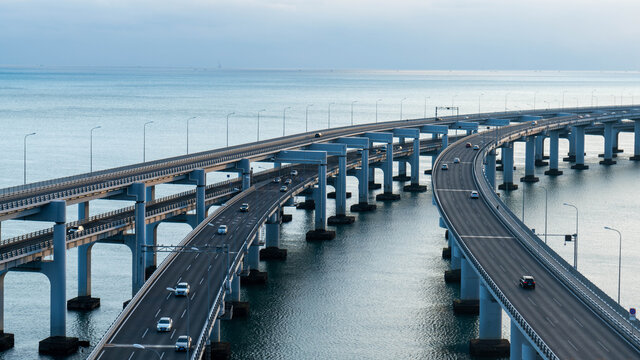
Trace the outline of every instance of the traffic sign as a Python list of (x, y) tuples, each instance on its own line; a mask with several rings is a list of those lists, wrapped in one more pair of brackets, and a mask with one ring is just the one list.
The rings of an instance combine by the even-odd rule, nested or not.
[(634, 320), (636, 320), (636, 309), (634, 308), (630, 308), (629, 311), (629, 319), (633, 321)]

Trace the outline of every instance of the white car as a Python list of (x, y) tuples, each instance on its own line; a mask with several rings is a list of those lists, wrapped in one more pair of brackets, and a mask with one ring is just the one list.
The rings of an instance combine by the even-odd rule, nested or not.
[(448, 164), (444, 163), (443, 162), (441, 169), (444, 170), (448, 170)]
[(479, 197), (479, 195), (477, 191), (471, 191), (470, 196), (471, 199), (478, 199)]
[(175, 344), (175, 350), (178, 351), (186, 351), (191, 348), (191, 337), (184, 335), (180, 336), (179, 336)]
[(296, 176), (298, 175), (298, 171), (296, 170), (292, 170), (290, 174), (292, 176)]
[(453, 163), (460, 163), (460, 159), (456, 157), (456, 158), (453, 159)]
[(175, 296), (188, 296), (188, 295), (190, 291), (190, 287), (188, 283), (186, 282), (181, 282), (176, 285), (175, 292), (174, 291)]
[(228, 229), (226, 225), (220, 225), (218, 228), (217, 233), (220, 234), (227, 234), (227, 231)]
[(164, 317), (160, 318), (157, 324), (157, 331), (160, 332), (167, 332), (171, 331), (173, 323), (171, 318), (169, 317)]
[(285, 180), (284, 183), (286, 185), (288, 185), (292, 183), (292, 180), (289, 178)]
[(286, 192), (288, 191), (288, 187), (286, 185), (283, 185), (282, 187), (281, 185), (280, 192)]
[(480, 150), (479, 145), (474, 145), (473, 148), (473, 150), (479, 150), (479, 148)]

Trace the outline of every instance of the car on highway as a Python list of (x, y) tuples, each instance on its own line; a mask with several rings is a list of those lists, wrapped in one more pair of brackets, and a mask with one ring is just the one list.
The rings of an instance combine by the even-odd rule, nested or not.
[(288, 191), (288, 187), (285, 185), (284, 185), (280, 187), (280, 192), (284, 192)]
[(284, 184), (288, 185), (292, 183), (292, 180), (289, 178), (285, 180), (284, 183)]
[(296, 176), (298, 175), (298, 171), (296, 170), (292, 170), (290, 174), (292, 176)]
[(174, 292), (175, 296), (188, 296), (190, 291), (190, 285), (186, 282), (181, 282), (177, 284), (177, 285)]
[(535, 281), (533, 276), (528, 275), (524, 275), (520, 278), (519, 283), (520, 287), (524, 289), (535, 289)]
[(169, 317), (161, 317), (157, 323), (157, 331), (160, 332), (167, 332), (171, 331), (173, 323), (172, 319)]
[(228, 229), (226, 225), (220, 225), (218, 228), (217, 233), (222, 235), (227, 234)]
[(479, 150), (479, 148), (480, 150), (479, 145), (474, 145), (473, 148), (473, 150)]
[(191, 337), (184, 335), (180, 335), (182, 336), (179, 336), (175, 344), (175, 350), (178, 351), (186, 351), (191, 348)]
[(67, 234), (70, 235), (84, 230), (84, 228), (82, 225), (79, 225), (75, 226), (70, 226), (67, 230)]
[(453, 163), (460, 163), (460, 159), (457, 157), (453, 159)]
[(273, 179), (273, 183), (279, 183), (281, 182), (281, 178), (279, 177), (277, 177)]
[(250, 208), (249, 204), (247, 203), (243, 203), (240, 207), (239, 211), (242, 212), (248, 212)]
[(444, 163), (443, 163), (441, 167), (442, 170), (448, 170), (448, 164)]
[(479, 197), (479, 196), (478, 192), (474, 190), (475, 191), (471, 191), (470, 196), (471, 199), (478, 199)]
[(320, 132), (319, 132), (315, 134), (315, 137), (318, 138), (323, 136), (324, 135)]
[(471, 148), (472, 146), (473, 145), (469, 142), (467, 142), (465, 146), (467, 147), (465, 148)]

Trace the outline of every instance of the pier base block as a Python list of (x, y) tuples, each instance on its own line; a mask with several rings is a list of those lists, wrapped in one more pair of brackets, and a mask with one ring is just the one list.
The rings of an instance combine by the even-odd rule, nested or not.
[(326, 230), (311, 230), (306, 233), (306, 240), (309, 241), (321, 241), (330, 240), (334, 239), (336, 235), (336, 231)]
[(397, 175), (392, 177), (392, 180), (397, 181), (403, 182), (410, 181), (411, 179), (411, 177), (406, 175)]
[(90, 311), (100, 307), (100, 298), (94, 298), (90, 296), (78, 296), (67, 301), (67, 309), (77, 311)]
[(259, 257), (261, 261), (268, 260), (286, 260), (287, 254), (287, 250), (276, 247), (268, 247), (261, 249), (259, 253)]
[(446, 270), (444, 274), (444, 279), (446, 283), (459, 283), (461, 280), (461, 272), (460, 268), (455, 270)]
[(455, 314), (474, 315), (479, 315), (479, 300), (471, 300), (453, 299), (453, 310)]
[(543, 160), (537, 159), (534, 164), (537, 167), (545, 166), (548, 165), (548, 162)]
[(508, 340), (504, 339), (472, 339), (469, 344), (470, 352), (471, 356), (500, 358), (509, 357), (510, 353), (510, 344)]
[(499, 190), (514, 190), (518, 189), (518, 185), (517, 184), (509, 183), (502, 183), (504, 184), (500, 184), (498, 187)]
[(14, 334), (8, 333), (6, 333), (2, 331), (0, 331), (0, 351), (4, 351), (14, 347)]
[(634, 161), (640, 161), (640, 155), (633, 155), (635, 156), (631, 156), (629, 159), (629, 160)]
[(538, 182), (539, 180), (539, 178), (535, 176), (531, 175), (526, 175), (528, 176), (522, 177), (520, 179), (521, 182), (525, 182), (529, 183)]
[[(334, 199), (336, 198), (336, 192), (334, 191), (327, 193), (327, 198)], [(346, 198), (348, 199), (352, 197), (352, 193), (350, 192), (346, 192)]]
[(241, 276), (240, 281), (241, 279), (241, 285), (257, 285), (266, 284), (266, 283), (268, 279), (268, 273), (266, 272), (262, 272), (258, 270), (254, 269), (251, 269), (247, 275)]
[(384, 193), (376, 195), (376, 200), (379, 201), (396, 201), (401, 199), (399, 198), (401, 198), (399, 194), (387, 193)]
[(212, 342), (211, 344), (206, 346), (204, 355), (203, 359), (210, 360), (225, 360), (229, 359), (231, 354), (231, 350), (230, 343), (226, 342)]
[[(605, 154), (598, 154), (598, 157), (603, 158), (605, 157)], [(616, 155), (615, 150), (612, 154), (612, 157), (617, 157), (617, 153)]]
[(432, 175), (432, 169), (426, 169), (428, 170), (424, 170), (424, 174), (427, 175)]
[(442, 249), (442, 258), (445, 259), (450, 259), (451, 257), (451, 248), (449, 247), (447, 247)]
[(617, 161), (610, 159), (605, 159), (601, 161), (600, 160), (599, 164), (604, 165), (613, 165), (617, 163)]
[(315, 208), (315, 201), (312, 199), (308, 199), (303, 202), (296, 204), (296, 209), (305, 210), (314, 210)]
[(561, 171), (557, 169), (549, 169), (544, 172), (545, 175), (554, 176), (558, 176), (563, 174), (563, 171)]
[(571, 166), (571, 169), (580, 170), (585, 170), (589, 168), (589, 166), (584, 164), (575, 164)]
[(79, 341), (77, 337), (51, 336), (39, 342), (39, 353), (44, 355), (61, 356), (71, 355), (76, 353), (79, 348)]
[(282, 223), (287, 223), (292, 221), (292, 214), (283, 214), (285, 213), (281, 214), (281, 219)]
[(371, 183), (371, 181), (368, 185), (369, 190), (372, 190), (379, 189), (383, 186), (381, 184), (377, 183)]
[(375, 204), (361, 203), (357, 203), (359, 204), (355, 204), (351, 205), (350, 210), (352, 212), (368, 212), (376, 210), (377, 206)]
[(355, 217), (353, 216), (341, 215), (337, 215), (335, 216), (331, 216), (327, 219), (327, 223), (332, 225), (351, 224), (355, 222)]
[[(249, 302), (241, 301), (229, 301), (231, 302), (227, 302), (233, 307), (233, 318), (243, 318), (248, 316), (249, 314), (250, 306)], [(227, 303), (226, 301), (225, 304)]]
[(403, 191), (408, 192), (426, 192), (427, 190), (427, 185), (411, 184), (403, 187)]

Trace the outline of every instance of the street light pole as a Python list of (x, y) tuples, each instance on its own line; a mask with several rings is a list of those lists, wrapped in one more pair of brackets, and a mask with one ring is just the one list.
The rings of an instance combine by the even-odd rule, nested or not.
[(145, 122), (143, 128), (143, 163), (146, 162), (146, 126), (150, 124), (155, 122), (153, 121), (147, 121), (149, 122)]
[(331, 113), (331, 105), (336, 104), (332, 102), (333, 103), (329, 103), (328, 108), (328, 128), (327, 126), (328, 130), (331, 126), (330, 127)]
[(26, 184), (26, 171), (27, 151), (27, 141), (26, 143), (27, 137), (37, 134), (34, 132), (32, 133), (26, 134), (24, 137), (23, 145), (24, 149), (23, 156), (23, 170), (24, 184)]
[(617, 301), (619, 305), (620, 303), (620, 297), (621, 277), (621, 247), (622, 237), (621, 232), (616, 229), (606, 226), (603, 228), (605, 229), (617, 232), (619, 236), (619, 256), (618, 285), (618, 299)]
[(562, 204), (566, 206), (573, 207), (576, 211), (576, 231), (574, 241), (574, 267), (577, 271), (577, 261), (578, 255), (577, 257), (578, 241), (578, 230), (579, 212), (577, 206), (568, 203), (564, 203)]
[(479, 93), (478, 100), (478, 113), (481, 113), (481, 98), (484, 94), (485, 93), (481, 93), (480, 95)]
[(308, 113), (309, 107), (313, 106), (315, 104), (310, 104), (306, 106), (305, 117), (305, 132), (308, 132)]
[(423, 116), (426, 120), (427, 114), (426, 116), (427, 110), (427, 99), (430, 99), (430, 97), (425, 97), (424, 106), (424, 114)]
[(283, 135), (282, 135), (284, 138), (285, 134), (285, 123), (286, 111), (287, 109), (291, 109), (291, 107), (285, 107), (283, 111)]
[(377, 99), (375, 105), (375, 122), (378, 123), (378, 103), (383, 100), (381, 99)]
[(197, 118), (196, 116), (195, 116), (188, 119), (187, 120), (186, 138), (186, 146), (187, 148), (186, 153), (189, 154), (189, 124), (190, 120)]
[(400, 120), (402, 120), (403, 114), (403, 101), (407, 99), (406, 97), (402, 99), (401, 98), (400, 105)]
[(263, 110), (259, 110), (257, 114), (257, 141), (259, 141), (260, 127), (260, 112), (266, 111), (266, 109), (261, 109)]
[(93, 144), (92, 140), (93, 136), (93, 131), (97, 129), (101, 128), (101, 126), (96, 126), (91, 129), (90, 130), (90, 173), (94, 172), (93, 171), (92, 167), (93, 163)]
[(359, 101), (352, 101), (351, 104), (351, 126), (353, 126), (353, 108), (354, 104), (358, 102)]
[(162, 356), (154, 349), (145, 347), (144, 345), (138, 344), (137, 343), (132, 345), (135, 348), (143, 350), (149, 350), (154, 352), (158, 357), (158, 359), (162, 360)]
[(235, 114), (235, 112), (234, 112), (227, 114), (226, 119), (226, 147), (230, 146), (229, 145), (229, 118), (230, 116)]

